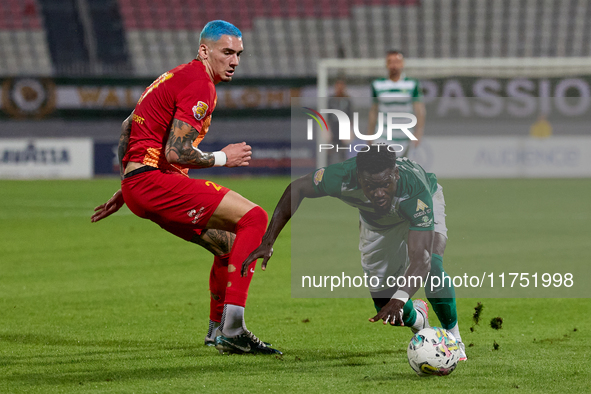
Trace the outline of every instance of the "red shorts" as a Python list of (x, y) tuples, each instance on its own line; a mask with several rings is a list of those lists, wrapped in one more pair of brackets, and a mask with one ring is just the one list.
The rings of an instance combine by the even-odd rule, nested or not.
[(172, 234), (189, 241), (196, 235), (200, 235), (214, 212), (229, 189), (206, 180), (198, 179), (192, 179), (178, 173), (155, 170), (140, 173), (122, 180), (122, 190), (125, 203), (133, 213), (140, 217), (153, 221)]

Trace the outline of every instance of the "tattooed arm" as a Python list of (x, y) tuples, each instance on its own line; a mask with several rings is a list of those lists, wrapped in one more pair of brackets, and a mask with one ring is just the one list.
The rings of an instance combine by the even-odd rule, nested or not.
[[(203, 168), (212, 167), (215, 163), (214, 153), (210, 152), (205, 152), (193, 147), (193, 143), (199, 134), (197, 130), (189, 124), (174, 118), (171, 128), (165, 151), (167, 161), (172, 164), (177, 164), (187, 168)], [(226, 156), (226, 161), (225, 166), (230, 167), (243, 166), (247, 166), (251, 156), (251, 147), (242, 142), (238, 144), (230, 144), (221, 150)]]
[(193, 142), (197, 137), (199, 133), (196, 129), (189, 124), (183, 121), (174, 118), (165, 150), (167, 160), (171, 163), (180, 165), (191, 168), (204, 168), (211, 167), (215, 164), (215, 159), (213, 153), (201, 151), (193, 148)]
[(120, 172), (122, 178), (124, 174), (123, 161), (123, 157), (124, 157), (128, 147), (130, 135), (132, 125), (133, 111), (129, 117), (124, 120), (121, 127), (121, 133), (119, 141), (118, 150), (118, 157), (120, 168)]

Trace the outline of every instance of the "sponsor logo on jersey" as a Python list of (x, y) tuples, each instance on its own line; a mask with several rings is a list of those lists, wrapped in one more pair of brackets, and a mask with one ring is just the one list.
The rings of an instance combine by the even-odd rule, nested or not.
[(199, 121), (203, 119), (204, 118), (206, 114), (208, 109), (208, 105), (205, 103), (201, 101), (199, 101), (192, 109), (194, 117)]
[(432, 226), (433, 220), (425, 216), (424, 216), (422, 220), (424, 221), (422, 223), (418, 223), (414, 226), (418, 227), (422, 227), (425, 228), (430, 227)]
[(429, 208), (428, 208), (423, 211), (420, 211), (414, 214), (413, 216), (414, 218), (418, 218), (422, 216), (426, 215), (432, 212), (433, 211)]
[(132, 120), (137, 123), (143, 125), (145, 122), (145, 118), (142, 117), (138, 115), (134, 114), (132, 116)]
[(424, 211), (427, 207), (428, 209), (428, 205), (423, 202), (419, 199), (417, 199), (417, 206), (416, 211)]
[(326, 169), (322, 168), (318, 170), (317, 170), (314, 176), (314, 181), (315, 185), (317, 185), (322, 181), (323, 175)]
[(203, 212), (205, 208), (203, 207), (201, 207), (198, 212), (196, 209), (192, 209), (187, 212), (187, 216), (188, 214), (189, 218), (193, 218), (191, 222), (192, 224), (196, 224), (199, 219), (203, 213)]

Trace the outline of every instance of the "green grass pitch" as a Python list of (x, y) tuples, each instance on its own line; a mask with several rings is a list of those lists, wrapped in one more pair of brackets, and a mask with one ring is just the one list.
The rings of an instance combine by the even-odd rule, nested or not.
[[(208, 275), (212, 259), (206, 251), (162, 231), (156, 224), (135, 217), (125, 208), (104, 222), (90, 224), (91, 208), (105, 201), (119, 187), (116, 179), (85, 181), (0, 181), (0, 393), (108, 392), (125, 393), (358, 392), (562, 392), (587, 392), (591, 373), (591, 302), (587, 299), (530, 299), (474, 298), (458, 300), (459, 319), (469, 359), (448, 377), (418, 378), (407, 364), (405, 348), (411, 336), (409, 329), (368, 323), (374, 311), (370, 299), (291, 299), (290, 254), (290, 230), (288, 226), (275, 245), (275, 253), (266, 272), (258, 271), (252, 282), (246, 316), (249, 329), (284, 352), (284, 357), (252, 356), (220, 356), (215, 349), (202, 346), (208, 320)], [(541, 263), (579, 258), (588, 261), (591, 182), (587, 180), (443, 180), (451, 238), (444, 258), (467, 263), (476, 258), (493, 265), (502, 259), (532, 259)], [(237, 191), (271, 212), (288, 182), (288, 178), (214, 178), (218, 182)], [(474, 308), (479, 301), (484, 304), (481, 323), (470, 333)], [(488, 322), (499, 315), (504, 320), (501, 330), (493, 330)], [(507, 195), (513, 203), (499, 203)]]

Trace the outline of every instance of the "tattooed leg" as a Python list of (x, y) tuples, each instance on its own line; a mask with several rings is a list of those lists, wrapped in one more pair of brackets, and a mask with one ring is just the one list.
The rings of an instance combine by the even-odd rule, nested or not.
[(210, 302), (210, 313), (209, 330), (204, 341), (206, 345), (214, 344), (216, 331), (221, 321), (224, 308), (225, 297), (228, 279), (228, 265), (229, 255), (235, 236), (233, 233), (221, 230), (213, 229), (207, 229), (202, 232), (201, 236), (197, 236), (193, 237), (192, 242), (202, 246), (214, 254), (214, 259), (209, 278)]
[(200, 236), (194, 236), (190, 241), (203, 247), (216, 256), (222, 256), (228, 254), (230, 251), (235, 238), (235, 234), (227, 231), (214, 229), (205, 229)]

